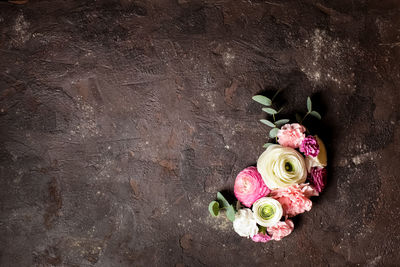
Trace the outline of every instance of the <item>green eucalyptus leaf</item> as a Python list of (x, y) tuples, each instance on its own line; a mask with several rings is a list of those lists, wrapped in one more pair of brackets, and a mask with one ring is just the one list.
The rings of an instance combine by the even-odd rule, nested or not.
[(255, 95), (257, 96), (253, 96), (252, 99), (257, 102), (261, 104), (266, 106), (270, 106), (272, 102), (269, 98), (261, 95)]
[(210, 201), (209, 208), (208, 206), (209, 211), (212, 216), (217, 217), (219, 213), (220, 208), (219, 207), (219, 203), (216, 201), (212, 201), (211, 203)]
[(262, 123), (267, 125), (271, 127), (275, 127), (275, 124), (272, 122), (268, 120), (262, 119), (259, 121), (262, 122)]
[(310, 114), (311, 115), (320, 120), (321, 120), (321, 116), (317, 111), (314, 111), (310, 112)]
[(301, 115), (297, 113), (296, 112), (295, 116), (298, 123), (301, 123), (302, 119)]
[(278, 128), (279, 127), (289, 122), (289, 119), (282, 119), (277, 121), (276, 120), (275, 124)]
[(226, 211), (226, 215), (229, 220), (233, 222), (235, 219), (235, 213), (236, 213), (234, 208), (233, 205), (229, 205), (231, 206), (228, 206)]
[(312, 110), (312, 103), (310, 97), (307, 97), (307, 106), (308, 112), (311, 112)]
[(223, 195), (219, 192), (217, 194), (217, 199), (219, 202), (222, 208), (228, 208), (226, 207), (230, 206), (229, 202), (227, 201)]
[(267, 148), (271, 145), (273, 145), (273, 143), (267, 143), (263, 145), (263, 148)]
[(277, 111), (275, 109), (271, 108), (262, 108), (262, 112), (263, 111), (271, 115), (277, 114)]
[(278, 128), (274, 128), (270, 130), (269, 135), (271, 138), (275, 138), (276, 137), (279, 130)]

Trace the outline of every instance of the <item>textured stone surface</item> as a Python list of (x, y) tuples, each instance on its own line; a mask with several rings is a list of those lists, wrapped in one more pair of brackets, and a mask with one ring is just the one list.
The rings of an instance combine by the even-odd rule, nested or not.
[[(0, 4), (0, 173), (1, 179), (0, 266), (254, 266), (279, 265), (386, 266), (399, 264), (400, 226), (398, 158), (400, 142), (399, 112), (400, 96), (400, 4), (396, 0), (347, 1), (253, 1), (225, 0), (219, 1), (163, 0), (149, 1), (109, 0), (87, 1), (31, 1), (24, 5)], [(260, 92), (270, 95), (278, 88), (284, 88), (280, 98), (287, 114), (305, 111), (305, 99), (309, 95), (324, 118), (321, 122), (309, 121), (327, 144), (330, 162), (328, 188), (314, 203), (313, 210), (296, 218), (294, 234), (280, 242), (256, 244), (235, 234), (230, 223), (222, 217), (215, 219), (208, 214), (207, 207), (217, 191), (232, 189), (235, 175), (244, 167), (254, 164), (266, 141), (267, 127), (257, 121), (266, 115), (250, 97)]]

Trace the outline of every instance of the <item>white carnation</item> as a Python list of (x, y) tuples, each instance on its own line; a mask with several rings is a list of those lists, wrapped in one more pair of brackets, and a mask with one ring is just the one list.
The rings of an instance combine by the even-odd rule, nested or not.
[(247, 209), (240, 209), (235, 215), (235, 219), (233, 222), (233, 227), (236, 233), (243, 237), (252, 237), (258, 233), (258, 227), (253, 213), (250, 209), (246, 208)]
[(307, 172), (304, 157), (299, 152), (292, 148), (288, 147), (283, 147), (279, 145), (270, 145), (260, 156), (257, 162), (257, 170), (261, 175), (265, 183), (270, 189), (274, 189), (283, 187), (287, 187), (293, 184), (297, 184), (304, 183), (307, 176)]

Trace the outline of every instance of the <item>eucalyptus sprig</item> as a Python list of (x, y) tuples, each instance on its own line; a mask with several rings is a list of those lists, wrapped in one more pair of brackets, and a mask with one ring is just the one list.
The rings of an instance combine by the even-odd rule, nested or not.
[(236, 211), (240, 209), (240, 204), (236, 203), (236, 208), (226, 200), (226, 199), (219, 191), (217, 194), (217, 200), (215, 201), (211, 201), (209, 205), (209, 212), (210, 212), (212, 216), (217, 217), (219, 214), (221, 210), (225, 210), (225, 213), (228, 219), (233, 222), (235, 219), (235, 215)]
[(311, 97), (307, 97), (307, 112), (303, 118), (298, 114), (296, 114), (296, 118), (299, 123), (302, 124), (305, 119), (306, 119), (308, 115), (310, 115), (320, 120), (321, 120), (322, 117), (321, 116), (317, 111), (312, 110), (312, 102), (310, 98)]
[[(273, 121), (272, 121), (265, 119), (261, 119), (260, 122), (272, 128), (269, 133), (269, 137), (277, 139), (277, 134), (281, 126), (289, 122), (289, 119), (284, 119), (276, 120), (276, 115), (278, 115), (283, 109), (281, 108), (277, 111), (273, 106), (273, 101), (277, 95), (278, 95), (281, 90), (280, 88), (275, 94), (271, 100), (267, 97), (260, 95), (256, 95), (252, 97), (253, 100), (265, 106), (267, 106), (262, 108), (262, 112), (263, 111), (272, 116)], [(266, 148), (272, 144), (274, 143), (267, 143), (262, 146)]]

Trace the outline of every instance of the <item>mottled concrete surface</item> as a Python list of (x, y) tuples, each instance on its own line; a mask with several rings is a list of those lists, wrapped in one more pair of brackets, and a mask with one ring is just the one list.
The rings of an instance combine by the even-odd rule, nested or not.
[[(0, 173), (1, 179), (0, 266), (328, 266), (394, 266), (400, 264), (399, 148), (400, 144), (399, 108), (400, 100), (400, 2), (395, 0), (279, 1), (225, 0), (213, 1), (169, 0), (137, 1), (122, 0), (74, 1), (57, 0), (47, 1), (31, 0), (25, 6), (0, 2)], [(223, 218), (215, 219), (208, 214), (207, 207), (217, 191), (231, 189), (235, 175), (244, 167), (254, 164), (266, 141), (267, 127), (257, 121), (266, 115), (250, 97), (260, 92), (270, 95), (278, 88), (285, 88), (280, 99), (288, 114), (305, 110), (305, 99), (309, 94), (324, 118), (321, 122), (309, 121), (327, 144), (330, 159), (328, 188), (314, 203), (313, 209), (295, 220), (295, 232), (283, 241), (258, 244), (238, 236), (232, 229), (231, 223)]]

